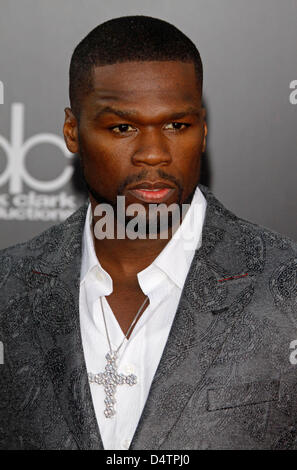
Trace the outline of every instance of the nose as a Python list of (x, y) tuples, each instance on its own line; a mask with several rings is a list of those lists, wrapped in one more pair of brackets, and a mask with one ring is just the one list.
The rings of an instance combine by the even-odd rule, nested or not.
[(157, 129), (151, 129), (149, 130), (143, 131), (137, 140), (137, 147), (132, 157), (132, 161), (134, 165), (139, 166), (143, 166), (147, 165), (152, 166), (163, 166), (171, 164), (171, 157), (169, 149), (164, 136), (163, 136), (161, 131)]

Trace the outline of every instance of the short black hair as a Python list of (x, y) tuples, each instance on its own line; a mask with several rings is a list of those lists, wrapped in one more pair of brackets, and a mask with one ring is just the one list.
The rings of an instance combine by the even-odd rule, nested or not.
[(69, 94), (71, 108), (78, 119), (79, 115), (81, 99), (84, 94), (92, 91), (92, 72), (94, 67), (124, 62), (139, 61), (180, 61), (194, 64), (196, 73), (199, 90), (202, 94), (203, 68), (200, 54), (193, 42), (183, 33), (174, 26), (163, 20), (141, 15), (121, 17), (109, 20), (95, 27), (76, 47), (71, 57), (69, 76)]

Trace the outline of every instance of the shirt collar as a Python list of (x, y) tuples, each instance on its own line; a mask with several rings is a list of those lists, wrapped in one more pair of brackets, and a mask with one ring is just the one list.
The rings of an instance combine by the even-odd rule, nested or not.
[(113, 283), (111, 278), (109, 274), (104, 270), (99, 261), (96, 254), (94, 244), (94, 239), (92, 227), (92, 219), (91, 204), (89, 204), (87, 211), (85, 224), (83, 233), (82, 246), (82, 256), (80, 278), (82, 284), (87, 278), (97, 283), (100, 281), (99, 285), (102, 291), (102, 295), (109, 295), (113, 290)]
[(149, 267), (137, 274), (140, 283), (151, 277), (151, 271), (153, 267), (158, 268), (170, 278), (176, 286), (182, 289), (189, 270), (196, 249), (200, 248), (202, 236), (202, 229), (204, 221), (207, 202), (198, 186), (197, 187), (190, 206), (181, 224), (173, 236), (162, 251)]

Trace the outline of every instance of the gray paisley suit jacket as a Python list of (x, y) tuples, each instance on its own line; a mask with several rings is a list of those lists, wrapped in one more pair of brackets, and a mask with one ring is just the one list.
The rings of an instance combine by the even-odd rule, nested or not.
[[(297, 314), (296, 277), (297, 255), (296, 245), (284, 237), (238, 218), (224, 207), (207, 188), (200, 186), (208, 202), (201, 247), (195, 254), (172, 327), (144, 409), (130, 447), (134, 449), (297, 449), (297, 366), (290, 362), (290, 343), (297, 339)], [(86, 211), (86, 204), (64, 222), (51, 228), (32, 240), (1, 252), (0, 273), (1, 300), (0, 307), (0, 338), (4, 346), (4, 364), (0, 366), (0, 449), (104, 449), (94, 412), (82, 347), (79, 322), (79, 283), (82, 233)]]

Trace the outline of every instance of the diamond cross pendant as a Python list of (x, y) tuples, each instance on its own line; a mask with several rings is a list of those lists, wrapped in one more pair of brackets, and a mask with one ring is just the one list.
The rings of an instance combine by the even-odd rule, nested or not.
[(131, 386), (137, 383), (137, 378), (134, 374), (126, 375), (122, 373), (118, 373), (116, 361), (117, 359), (117, 352), (113, 351), (112, 353), (107, 353), (105, 357), (106, 357), (107, 363), (105, 367), (105, 371), (97, 374), (89, 373), (88, 376), (90, 383), (96, 383), (99, 385), (103, 385), (106, 396), (104, 402), (106, 406), (104, 413), (106, 418), (112, 418), (116, 413), (114, 406), (116, 402), (115, 396), (116, 390), (117, 385), (127, 384)]

